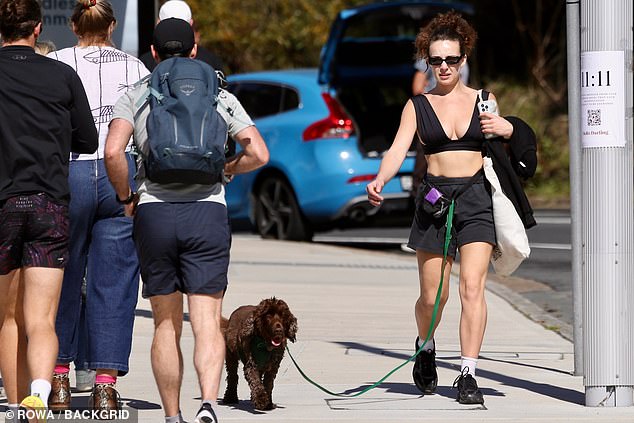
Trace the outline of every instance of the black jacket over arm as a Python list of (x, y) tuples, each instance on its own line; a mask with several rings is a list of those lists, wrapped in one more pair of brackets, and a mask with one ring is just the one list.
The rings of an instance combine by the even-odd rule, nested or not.
[[(532, 208), (524, 191), (519, 178), (514, 170), (504, 145), (499, 138), (494, 138), (490, 140), (486, 140), (484, 144), (485, 154), (490, 157), (501, 187), (504, 193), (513, 204), (526, 229), (528, 229), (536, 225)], [(518, 118), (514, 118), (511, 122), (514, 127), (514, 134), (516, 134), (516, 126), (527, 125)], [(522, 135), (526, 136), (526, 131), (522, 131)], [(513, 138), (509, 141), (513, 143)], [(520, 135), (518, 131), (517, 135)]]

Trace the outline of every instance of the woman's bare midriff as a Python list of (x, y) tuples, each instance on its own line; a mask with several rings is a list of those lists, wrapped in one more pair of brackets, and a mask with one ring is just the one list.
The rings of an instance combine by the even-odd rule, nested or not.
[(426, 155), (428, 166), (427, 173), (435, 176), (454, 177), (469, 177), (474, 175), (477, 171), (481, 169), (483, 165), (483, 161), (481, 153), (477, 151), (446, 151), (430, 155)]

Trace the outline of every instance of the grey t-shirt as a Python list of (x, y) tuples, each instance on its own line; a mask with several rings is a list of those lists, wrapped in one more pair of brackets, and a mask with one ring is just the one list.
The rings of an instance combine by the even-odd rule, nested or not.
[[(146, 122), (150, 107), (145, 107), (135, 121), (134, 116), (144, 103), (143, 99), (147, 92), (148, 82), (144, 82), (137, 87), (121, 96), (114, 107), (113, 119), (120, 118), (130, 122), (134, 127), (133, 141), (139, 154), (137, 161), (137, 173), (136, 178), (139, 196), (139, 204), (154, 202), (184, 202), (207, 201), (216, 202), (226, 205), (224, 186), (221, 182), (211, 185), (197, 184), (182, 184), (178, 183), (164, 184), (155, 183), (146, 178), (142, 158), (148, 154), (149, 149)], [(245, 128), (255, 125), (252, 120), (234, 95), (220, 88), (217, 110), (227, 124), (228, 134), (233, 137)]]

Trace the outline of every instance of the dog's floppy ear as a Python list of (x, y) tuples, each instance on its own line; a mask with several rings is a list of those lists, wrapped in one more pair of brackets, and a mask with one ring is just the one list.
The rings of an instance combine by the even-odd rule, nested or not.
[(291, 314), (289, 310), (289, 320), (286, 321), (289, 322), (289, 323), (287, 327), (287, 333), (286, 335), (289, 340), (294, 343), (296, 340), (296, 334), (298, 329), (297, 324), (297, 320), (292, 313)]
[(260, 302), (256, 307), (253, 313), (256, 320), (260, 320), (264, 318), (269, 312), (270, 307), (271, 308), (272, 304), (272, 300), (270, 299), (264, 299), (260, 301)]
[(252, 337), (255, 331), (255, 324), (254, 317), (253, 315), (249, 315), (246, 319), (244, 319), (240, 327), (239, 331), (239, 335), (240, 339), (246, 339)]
[(290, 310), (287, 304), (282, 300), (277, 300), (278, 309), (279, 309), (282, 315), (282, 318), (285, 324), (286, 330), (286, 338), (292, 342), (296, 342), (297, 324), (297, 320)]

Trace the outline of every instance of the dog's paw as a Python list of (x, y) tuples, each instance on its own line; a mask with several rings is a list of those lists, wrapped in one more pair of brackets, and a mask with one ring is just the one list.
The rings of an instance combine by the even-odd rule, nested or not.
[(254, 404), (254, 408), (257, 410), (264, 411), (268, 411), (272, 410), (276, 408), (276, 406), (274, 403), (270, 402), (266, 404)]
[(222, 399), (222, 403), (225, 404), (235, 404), (239, 403), (239, 399), (237, 395), (225, 394), (224, 398)]

